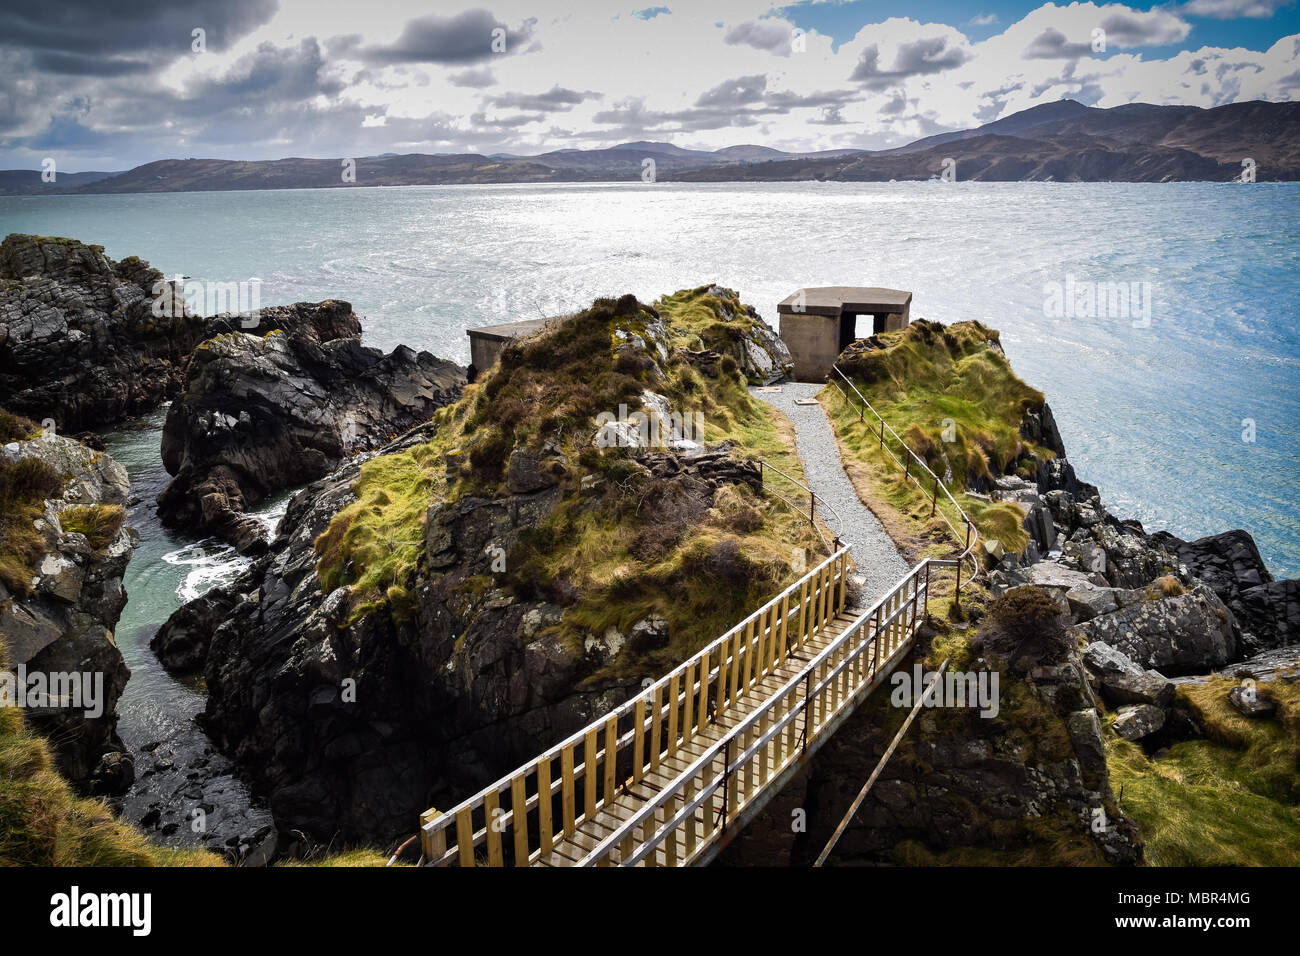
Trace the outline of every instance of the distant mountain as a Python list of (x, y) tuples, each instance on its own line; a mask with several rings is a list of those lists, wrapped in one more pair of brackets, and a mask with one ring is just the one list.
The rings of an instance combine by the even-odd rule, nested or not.
[(1258, 181), (1300, 181), (1300, 103), (1254, 101), (1211, 108), (1133, 104), (1107, 109), (1090, 108), (1069, 100), (1026, 110), (978, 128), (931, 136), (898, 149), (822, 159), (805, 158), (690, 171), (670, 177), (680, 181), (861, 181), (926, 180), (940, 175), (946, 159), (954, 160), (957, 179), (980, 181), (1231, 181), (1241, 177), (1244, 159), (1253, 159)]
[(90, 171), (78, 173), (56, 173), (55, 182), (47, 183), (42, 181), (42, 174), (40, 170), (0, 170), (0, 195), (33, 195), (48, 192), (64, 191), (71, 187), (84, 185), (114, 176), (119, 173), (106, 171)]
[[(1133, 104), (1103, 110), (1064, 100), (1034, 107), (972, 129), (937, 134), (894, 149), (875, 151), (844, 149), (792, 153), (760, 145), (742, 144), (713, 151), (685, 149), (669, 143), (637, 141), (602, 149), (561, 149), (535, 156), (460, 154), (385, 154), (355, 160), (355, 186), (377, 186), (606, 181), (640, 181), (648, 158), (654, 160), (656, 179), (679, 181), (862, 181), (925, 180), (941, 174), (945, 159), (955, 160), (957, 179), (993, 181), (1228, 181), (1240, 177), (1243, 159), (1254, 159), (1258, 180), (1300, 180), (1300, 103), (1247, 102), (1212, 108)], [(0, 194), (113, 193), (344, 187), (342, 159), (290, 158), (266, 161), (196, 159), (156, 161), (121, 173), (60, 174), (56, 184), (41, 184), (39, 171), (0, 171)]]

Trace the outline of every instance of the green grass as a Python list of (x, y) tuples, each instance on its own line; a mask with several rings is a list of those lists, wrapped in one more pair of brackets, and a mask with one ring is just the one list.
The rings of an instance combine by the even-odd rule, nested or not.
[(57, 771), (47, 740), (26, 728), (21, 709), (0, 706), (0, 866), (127, 866), (222, 865), (222, 859), (204, 850), (181, 850), (156, 846), (130, 824), (116, 820), (105, 801), (78, 797)]
[(12, 442), (29, 440), (39, 436), (42, 432), (41, 426), (34, 422), (22, 416), (12, 414), (0, 408), (0, 444), (7, 444)]
[[(669, 666), (730, 626), (794, 577), (793, 549), (818, 544), (805, 521), (774, 497), (754, 495), (745, 485), (721, 490), (710, 509), (679, 498), (673, 483), (649, 478), (631, 462), (625, 449), (592, 447), (597, 415), (625, 405), (634, 412), (647, 388), (665, 396), (674, 411), (692, 413), (699, 424), (697, 442), (734, 441), (741, 456), (762, 456), (796, 477), (802, 476), (787, 424), (749, 396), (744, 378), (734, 369), (709, 376), (693, 366), (679, 349), (721, 334), (717, 298), (696, 290), (662, 298), (658, 309), (672, 352), (662, 363), (617, 353), (619, 328), (644, 335), (656, 316), (631, 298), (598, 300), (591, 308), (505, 349), (500, 360), (453, 405), (438, 411), (433, 441), (365, 464), (356, 487), (358, 501), (340, 512), (317, 541), (318, 573), (326, 592), (349, 585), (350, 620), (385, 606), (399, 615), (420, 572), (428, 505), (470, 497), (505, 498), (509, 455), (518, 448), (545, 459), (557, 447), (565, 459), (553, 472), (562, 498), (552, 514), (508, 555), (505, 584), (522, 600), (549, 600), (566, 608), (558, 636), (580, 649), (584, 637), (655, 615), (666, 618), (673, 637), (670, 646), (635, 655), (617, 667), (640, 673)], [(489, 585), (479, 576), (458, 585), (469, 597)], [(586, 475), (601, 479), (596, 491), (584, 491), (580, 483)], [(726, 303), (742, 322), (752, 322), (735, 300)]]
[(1107, 754), (1113, 785), (1124, 811), (1139, 823), (1150, 864), (1164, 866), (1300, 866), (1300, 686), (1293, 682), (1260, 683), (1257, 689), (1278, 701), (1278, 714), (1268, 719), (1243, 717), (1227, 702), (1228, 691), (1239, 682), (1226, 676), (1205, 683), (1179, 686), (1178, 702), (1189, 709), (1209, 738), (1178, 742), (1157, 757), (1148, 757), (1139, 746), (1107, 734)]
[(42, 516), (44, 501), (59, 494), (63, 482), (59, 475), (41, 460), (34, 458), (21, 458), (15, 461), (0, 461), (0, 580), (10, 592), (21, 595), (29, 594), (36, 563), (45, 552), (45, 542), (33, 523)]
[[(1018, 431), (1027, 411), (1043, 407), (1045, 397), (1019, 379), (1001, 352), (988, 343), (997, 341), (997, 333), (977, 322), (965, 322), (946, 327), (918, 320), (903, 330), (879, 335), (885, 347), (841, 359), (839, 365), (890, 427), (944, 482), (985, 540), (999, 540), (1007, 551), (1018, 552), (1029, 542), (1022, 525), (1023, 513), (1014, 503), (986, 502), (965, 492), (971, 488), (989, 488), (994, 478), (1011, 470), (1031, 480), (1035, 473), (1034, 459), (1049, 460), (1054, 453), (1021, 438)], [(921, 554), (938, 556), (951, 550), (952, 534), (938, 517), (931, 517), (933, 481), (927, 474), (914, 481), (881, 448), (879, 428), (869, 412), (860, 422), (855, 395), (852, 405), (833, 384), (820, 395), (845, 450), (862, 464), (878, 500), (902, 516), (902, 533), (919, 541)], [(965, 532), (957, 511), (939, 490), (937, 507), (959, 531)], [(900, 462), (909, 460), (898, 441), (886, 431), (885, 446)]]
[(125, 520), (125, 511), (122, 506), (97, 504), (86, 506), (75, 506), (64, 509), (59, 515), (60, 524), (65, 532), (81, 533), (86, 536), (93, 551), (101, 552), (115, 540)]

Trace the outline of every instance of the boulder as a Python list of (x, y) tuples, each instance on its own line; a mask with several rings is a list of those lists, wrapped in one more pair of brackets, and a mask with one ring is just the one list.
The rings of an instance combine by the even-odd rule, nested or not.
[(1168, 674), (1189, 674), (1221, 667), (1236, 658), (1237, 648), (1230, 614), (1210, 588), (1199, 585), (1186, 593), (1168, 597), (1151, 596), (1071, 627), (1069, 633), (1090, 644), (1099, 641), (1117, 648), (1143, 668), (1154, 668)]
[(1276, 701), (1266, 694), (1252, 688), (1248, 691), (1240, 685), (1236, 685), (1230, 690), (1228, 696), (1229, 703), (1239, 712), (1245, 716), (1253, 718), (1271, 717), (1276, 713), (1277, 709)]
[(1157, 671), (1140, 667), (1120, 651), (1101, 641), (1087, 645), (1083, 657), (1085, 665), (1095, 677), (1102, 694), (1111, 705), (1138, 704), (1151, 704), (1166, 709), (1173, 701), (1176, 689), (1174, 684)]
[(1164, 726), (1166, 717), (1164, 709), (1150, 704), (1133, 704), (1120, 707), (1116, 713), (1113, 725), (1115, 731), (1126, 740), (1135, 741), (1148, 736), (1158, 731)]

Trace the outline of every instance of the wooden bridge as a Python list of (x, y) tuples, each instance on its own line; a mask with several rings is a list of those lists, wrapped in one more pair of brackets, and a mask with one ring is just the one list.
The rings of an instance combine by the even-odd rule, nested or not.
[(854, 566), (844, 546), (742, 622), (629, 701), (444, 814), (432, 809), (421, 816), (421, 843), (425, 865), (496, 866), (677, 866), (707, 863), (727, 844), (906, 656), (926, 607), (932, 571), (957, 564), (954, 560), (927, 559), (919, 563), (869, 609), (847, 606), (847, 582)]

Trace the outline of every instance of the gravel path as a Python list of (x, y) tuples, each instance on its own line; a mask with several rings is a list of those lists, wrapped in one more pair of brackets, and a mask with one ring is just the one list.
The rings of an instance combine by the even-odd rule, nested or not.
[[(820, 404), (796, 405), (796, 399), (813, 398), (822, 386), (816, 384), (786, 382), (776, 386), (780, 391), (766, 392), (750, 389), (753, 396), (777, 408), (788, 416), (795, 429), (797, 450), (803, 464), (806, 483), (839, 514), (843, 523), (840, 536), (849, 545), (860, 575), (865, 577), (863, 599), (868, 607), (906, 574), (910, 567), (900, 555), (877, 518), (859, 499), (842, 465), (830, 422)], [(827, 522), (834, 527), (832, 518)]]

